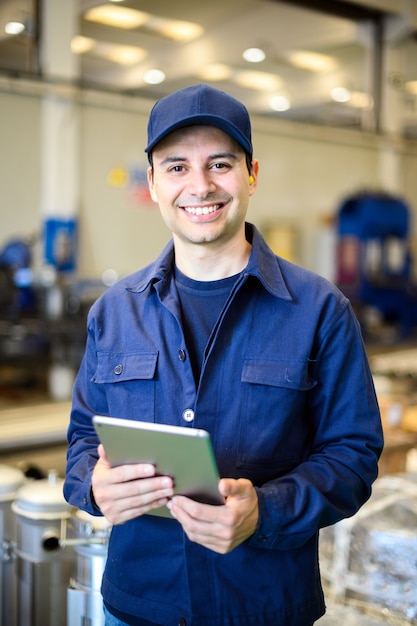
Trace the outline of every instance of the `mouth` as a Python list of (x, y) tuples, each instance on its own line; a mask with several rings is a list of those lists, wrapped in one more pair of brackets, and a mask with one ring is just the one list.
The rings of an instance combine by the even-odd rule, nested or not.
[(191, 215), (198, 216), (205, 215), (209, 215), (221, 209), (225, 205), (222, 203), (218, 203), (220, 204), (216, 204), (208, 206), (185, 206), (181, 207), (185, 212)]

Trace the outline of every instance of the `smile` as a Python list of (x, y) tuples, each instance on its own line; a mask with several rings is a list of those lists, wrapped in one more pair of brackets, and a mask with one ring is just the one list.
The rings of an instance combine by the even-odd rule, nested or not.
[(194, 207), (190, 206), (184, 207), (183, 208), (187, 213), (198, 216), (201, 215), (207, 215), (212, 213), (219, 209), (222, 205), (223, 204), (218, 204), (208, 207), (209, 206), (201, 207)]

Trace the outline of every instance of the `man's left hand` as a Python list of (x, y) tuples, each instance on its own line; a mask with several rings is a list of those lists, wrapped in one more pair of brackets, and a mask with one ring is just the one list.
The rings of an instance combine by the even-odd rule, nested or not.
[(259, 514), (257, 494), (251, 482), (246, 479), (224, 479), (219, 480), (219, 491), (225, 499), (225, 505), (217, 506), (198, 503), (184, 496), (175, 496), (167, 505), (173, 516), (182, 526), (188, 538), (192, 541), (200, 544), (218, 553), (225, 554), (231, 551), (254, 533), (257, 527)]

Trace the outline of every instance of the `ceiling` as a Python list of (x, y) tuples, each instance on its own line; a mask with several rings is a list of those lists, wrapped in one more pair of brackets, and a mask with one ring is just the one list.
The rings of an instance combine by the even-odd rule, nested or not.
[[(417, 0), (399, 0), (318, 0), (314, 3), (300, 0), (212, 0), (205, 2), (186, 0), (125, 0), (117, 5), (147, 13), (149, 19), (144, 25), (128, 30), (99, 24), (86, 19), (86, 12), (100, 4), (115, 6), (105, 0), (78, 0), (77, 34), (95, 43), (92, 49), (78, 56), (80, 83), (88, 87), (122, 92), (154, 100), (174, 90), (199, 82), (209, 82), (241, 99), (253, 113), (312, 123), (378, 130), (380, 109), (386, 81), (398, 92), (402, 103), (403, 133), (417, 139), (417, 92), (410, 91), (417, 86)], [(17, 77), (32, 75), (42, 79), (42, 48), (38, 44), (42, 39), (42, 13), (45, 4), (38, 0), (0, 0), (0, 73)], [(192, 40), (179, 43), (161, 30), (168, 18), (196, 23), (202, 27), (201, 35)], [(143, 52), (143, 59), (124, 64), (107, 58), (114, 46), (129, 46), (128, 52)], [(387, 72), (381, 62), (381, 42), (399, 50), (399, 65)], [(298, 51), (325, 55), (314, 58), (329, 64), (319, 69), (300, 67), (294, 55)], [(262, 48), (267, 56), (262, 62), (250, 63), (242, 57), (243, 50), (254, 47)], [(11, 36), (4, 32), (5, 23), (11, 20), (22, 20), (27, 28), (22, 34)], [(154, 69), (161, 69), (167, 78), (161, 84), (147, 84), (144, 80), (145, 72)], [(342, 93), (351, 99), (344, 102), (335, 101), (330, 93), (336, 88), (346, 89)], [(272, 110), (270, 102), (274, 96), (276, 108), (286, 99), (291, 106), (288, 110)], [(216, 81), (208, 71), (223, 70), (223, 78)], [(254, 81), (261, 81), (260, 86), (254, 87)]]

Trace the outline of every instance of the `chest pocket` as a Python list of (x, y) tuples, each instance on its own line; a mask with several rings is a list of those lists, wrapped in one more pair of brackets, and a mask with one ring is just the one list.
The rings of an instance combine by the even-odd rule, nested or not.
[(133, 352), (129, 353), (99, 352), (97, 356), (97, 368), (91, 382), (102, 385), (107, 397), (108, 409), (111, 415), (133, 417), (146, 421), (154, 421), (155, 409), (155, 380), (157, 368), (158, 352)]
[(308, 360), (284, 359), (266, 359), (254, 357), (244, 359), (241, 379), (242, 399), (237, 463), (242, 467), (270, 466), (282, 473), (298, 464), (303, 458), (308, 447), (310, 431), (306, 406), (308, 392), (318, 383), (310, 376)]
[(308, 371), (308, 361), (274, 360), (264, 360), (257, 358), (245, 358), (242, 374), (242, 382), (254, 384), (285, 388), (303, 391), (310, 389), (315, 384)]

